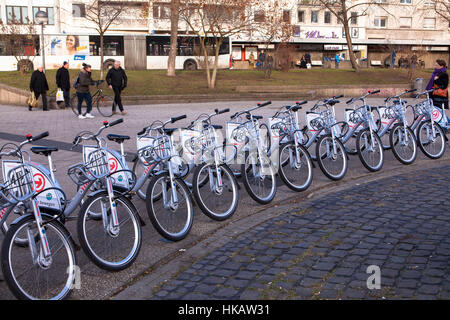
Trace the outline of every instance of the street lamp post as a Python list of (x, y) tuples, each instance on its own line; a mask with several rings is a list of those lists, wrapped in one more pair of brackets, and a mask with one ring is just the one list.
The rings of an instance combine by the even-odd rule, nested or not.
[(42, 61), (44, 73), (46, 71), (45, 62), (45, 57), (44, 38), (44, 23), (45, 25), (48, 21), (48, 16), (47, 12), (43, 11), (38, 11), (35, 16), (35, 20), (37, 23), (41, 25), (41, 43)]

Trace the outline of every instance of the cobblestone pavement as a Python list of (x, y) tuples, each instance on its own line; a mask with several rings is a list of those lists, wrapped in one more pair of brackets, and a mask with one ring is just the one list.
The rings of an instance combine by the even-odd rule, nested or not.
[[(268, 221), (230, 241), (219, 250), (208, 254), (178, 274), (176, 278), (154, 288), (151, 299), (363, 299), (371, 298), (384, 299), (450, 299), (450, 214), (449, 205), (450, 165), (435, 169), (413, 172), (406, 175), (396, 176), (357, 186), (314, 200)], [(367, 290), (367, 281), (371, 273), (366, 273), (369, 265), (379, 266), (381, 270), (381, 290)]]

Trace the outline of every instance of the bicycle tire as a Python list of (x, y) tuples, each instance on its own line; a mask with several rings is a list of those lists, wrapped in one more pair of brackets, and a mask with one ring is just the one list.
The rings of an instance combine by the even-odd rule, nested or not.
[[(245, 188), (247, 192), (253, 200), (261, 204), (267, 204), (271, 202), (274, 198), (276, 194), (277, 190), (276, 178), (275, 171), (273, 167), (268, 158), (265, 160), (267, 164), (266, 163), (266, 168), (269, 168), (271, 174), (265, 175), (262, 179), (259, 177), (255, 177), (254, 176), (255, 180), (261, 179), (259, 180), (264, 180), (266, 176), (270, 176), (271, 182), (270, 192), (267, 196), (263, 197), (260, 196), (255, 192), (250, 184), (248, 173), (252, 170), (251, 166), (247, 166), (248, 161), (251, 157), (255, 157), (247, 151), (245, 154), (245, 159), (244, 164), (241, 165), (241, 174), (244, 184)], [(256, 159), (255, 166), (262, 161)], [(262, 174), (260, 172), (256, 174)], [(258, 166), (261, 168), (261, 165)]]
[(418, 145), (421, 150), (428, 158), (433, 159), (438, 159), (442, 157), (442, 156), (445, 152), (446, 148), (445, 133), (441, 126), (437, 123), (434, 123), (435, 128), (436, 132), (440, 138), (439, 138), (442, 144), (442, 145), (438, 153), (434, 153), (434, 154), (428, 151), (425, 147), (426, 142), (424, 141), (423, 141), (421, 133), (422, 129), (427, 125), (427, 126), (431, 126), (431, 120), (427, 120), (429, 121), (425, 121), (420, 124), (417, 130), (417, 137)]
[(413, 147), (413, 151), (411, 156), (409, 159), (405, 159), (402, 157), (397, 149), (398, 141), (394, 141), (394, 136), (398, 129), (400, 129), (404, 128), (403, 124), (399, 123), (392, 128), (392, 129), (389, 136), (389, 139), (392, 151), (396, 159), (402, 163), (403, 164), (408, 165), (412, 164), (415, 160), (417, 156), (417, 141), (414, 132), (408, 127), (406, 127), (406, 131), (412, 143), (408, 144)]
[[(19, 248), (25, 251), (18, 261), (25, 262), (24, 256), (31, 255), (28, 248), (19, 247), (14, 245), (14, 237), (29, 224), (33, 227), (36, 223), (34, 217), (30, 215), (10, 227), (3, 241), (1, 255), (1, 263), (5, 281), (13, 294), (16, 298), (26, 300), (42, 299), (42, 297), (36, 297), (24, 290), (23, 285), (19, 284), (14, 272), (11, 264), (14, 259), (11, 257), (13, 248)], [(51, 238), (52, 231), (56, 231), (55, 233), (62, 242), (68, 254), (68, 268), (62, 267), (61, 272), (57, 272), (57, 275), (67, 274), (67, 280), (62, 282), (63, 288), (51, 297), (46, 299), (62, 300), (68, 298), (72, 292), (76, 277), (76, 270), (77, 262), (76, 253), (71, 239), (71, 235), (67, 229), (58, 221), (48, 216), (42, 216), (43, 222), (46, 222), (45, 228), (47, 236)], [(34, 275), (34, 272), (30, 271), (27, 265), (27, 273), (20, 272), (21, 276)], [(58, 277), (49, 277), (49, 281), (56, 281)], [(52, 251), (53, 254), (65, 251), (57, 250), (56, 252)], [(40, 268), (39, 266), (33, 263), (33, 267)], [(45, 284), (48, 288), (48, 279)], [(52, 259), (56, 258), (53, 255)], [(49, 244), (54, 245), (53, 242)], [(24, 281), (27, 283), (31, 281)]]
[(101, 95), (97, 100), (96, 106), (99, 113), (101, 115), (104, 117), (111, 117), (113, 114), (114, 99), (110, 96), (105, 95)]
[[(238, 186), (237, 181), (231, 169), (225, 164), (221, 164), (219, 167), (222, 172), (222, 176), (227, 175), (231, 184), (232, 185), (227, 187), (232, 190), (232, 201), (229, 207), (226, 208), (223, 213), (218, 213), (214, 211), (217, 208), (212, 208), (207, 204), (206, 204), (202, 195), (200, 188), (204, 187), (209, 188), (209, 183), (208, 185), (209, 177), (205, 182), (205, 178), (199, 179), (199, 177), (202, 172), (206, 167), (211, 166), (215, 168), (215, 164), (209, 164), (205, 163), (205, 164), (196, 167), (193, 178), (193, 194), (197, 204), (205, 215), (214, 220), (218, 221), (222, 221), (227, 219), (231, 217), (235, 212), (238, 206), (239, 198), (239, 190)], [(214, 190), (213, 193), (218, 192), (217, 195), (220, 198), (225, 198), (225, 194), (226, 190), (219, 190), (221, 191)], [(213, 199), (212, 196), (205, 198)], [(224, 186), (221, 188), (225, 189)]]
[(324, 158), (328, 158), (327, 154), (325, 157), (320, 155), (320, 147), (325, 139), (332, 139), (332, 135), (328, 134), (320, 137), (316, 145), (316, 158), (318, 162), (320, 168), (325, 175), (330, 179), (335, 181), (340, 180), (344, 177), (346, 173), (348, 168), (347, 153), (344, 146), (340, 140), (336, 138), (334, 140), (339, 147), (343, 161), (342, 169), (336, 174), (331, 173), (326, 167), (324, 163)]
[(171, 208), (165, 208), (163, 204), (163, 209), (156, 210), (154, 204), (159, 201), (164, 201), (163, 197), (156, 199), (152, 196), (153, 192), (157, 187), (157, 183), (162, 179), (169, 180), (169, 184), (166, 184), (168, 197), (171, 197), (170, 177), (168, 172), (163, 172), (153, 177), (148, 186), (146, 194), (146, 207), (149, 218), (152, 224), (159, 234), (165, 238), (172, 241), (179, 241), (185, 238), (189, 233), (192, 227), (193, 221), (193, 205), (189, 189), (182, 179), (176, 178), (174, 180), (176, 186), (181, 189), (182, 192), (187, 205), (187, 214), (182, 226), (179, 231), (172, 232), (160, 224), (159, 213), (166, 209), (166, 214), (174, 214)]
[[(297, 147), (303, 155), (306, 160), (307, 167), (308, 173), (307, 178), (303, 184), (299, 185), (294, 184), (291, 180), (291, 175), (286, 173), (284, 169), (286, 166), (290, 166), (290, 160), (286, 161), (282, 161), (282, 156), (284, 151), (288, 148), (295, 149), (295, 145), (292, 141), (291, 143), (287, 143), (281, 146), (279, 154), (279, 167), (278, 172), (282, 181), (292, 190), (298, 192), (304, 191), (308, 189), (312, 182), (313, 178), (313, 168), (312, 161), (311, 157), (307, 151), (304, 146), (298, 145)], [(292, 168), (296, 170), (298, 168)]]
[[(119, 216), (120, 222), (127, 221), (131, 221), (132, 229), (132, 234), (134, 231), (134, 240), (131, 241), (131, 249), (126, 248), (128, 252), (124, 255), (120, 255), (116, 253), (109, 256), (118, 257), (126, 257), (118, 261), (110, 261), (105, 257), (101, 257), (99, 251), (93, 248), (93, 241), (99, 241), (103, 244), (110, 238), (117, 244), (124, 248), (124, 242), (128, 241), (128, 234), (124, 230), (124, 225), (119, 226), (121, 229), (117, 235), (108, 234), (104, 227), (103, 218), (99, 219), (96, 217), (89, 219), (88, 214), (88, 209), (97, 201), (101, 201), (101, 199), (106, 199), (106, 204), (109, 205), (108, 193), (103, 191), (87, 199), (83, 205), (78, 216), (77, 228), (79, 241), (84, 252), (93, 263), (102, 269), (115, 272), (123, 270), (131, 266), (138, 256), (142, 242), (142, 234), (139, 216), (136, 208), (130, 200), (123, 196), (116, 195), (115, 200), (117, 209), (122, 207), (126, 209), (126, 214), (123, 218)], [(93, 221), (98, 228), (95, 231), (92, 238), (88, 237), (86, 223), (88, 220)], [(118, 236), (125, 233), (125, 238), (118, 239)], [(100, 239), (103, 232), (106, 238)], [(90, 230), (94, 230), (93, 227), (89, 227)], [(111, 246), (108, 250), (113, 250)]]
[[(384, 161), (384, 151), (383, 146), (381, 140), (377, 134), (376, 132), (372, 132), (373, 136), (376, 141), (377, 147), (380, 154), (380, 159), (377, 165), (374, 166), (370, 164), (364, 156), (363, 153), (365, 151), (366, 145), (361, 145), (361, 139), (364, 133), (365, 136), (370, 137), (370, 131), (368, 128), (364, 130), (361, 130), (358, 134), (357, 140), (356, 143), (358, 155), (360, 160), (365, 168), (370, 171), (373, 172), (379, 171), (383, 167)], [(371, 141), (367, 142), (371, 144)]]

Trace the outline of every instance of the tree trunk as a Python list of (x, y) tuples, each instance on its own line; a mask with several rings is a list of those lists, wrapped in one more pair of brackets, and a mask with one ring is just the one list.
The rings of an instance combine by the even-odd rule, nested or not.
[(200, 41), (200, 42), (203, 53), (203, 54), (205, 61), (204, 60), (205, 66), (205, 72), (206, 72), (208, 88), (211, 89), (215, 87), (212, 87), (211, 78), (211, 76), (209, 64), (209, 58), (207, 49), (206, 44), (206, 38), (199, 37)]
[(346, 0), (341, 0), (342, 12), (342, 23), (344, 27), (345, 34), (351, 62), (352, 66), (352, 68), (356, 71), (354, 72), (359, 72), (360, 70), (359, 66), (356, 60), (355, 53), (354, 55), (353, 49), (350, 31), (349, 27), (348, 14), (347, 8), (346, 5)]
[(213, 69), (211, 81), (211, 88), (214, 89), (215, 87), (216, 80), (217, 76), (218, 65), (219, 59), (219, 55), (220, 49), (222, 42), (222, 40), (219, 40), (217, 44), (216, 42), (215, 55), (215, 57)]
[(171, 77), (175, 77), (175, 67), (177, 52), (177, 47), (178, 42), (177, 40), (178, 36), (178, 32), (179, 12), (180, 0), (171, 0), (171, 31), (170, 46), (170, 50), (168, 59), (168, 63), (167, 76)]
[(103, 71), (104, 53), (103, 49), (104, 41), (104, 37), (103, 33), (100, 33), (100, 48), (99, 46), (100, 54), (100, 80), (104, 79), (103, 78)]

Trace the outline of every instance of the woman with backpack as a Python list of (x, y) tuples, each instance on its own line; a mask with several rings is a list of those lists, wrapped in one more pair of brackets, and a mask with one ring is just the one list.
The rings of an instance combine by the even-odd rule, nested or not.
[[(76, 92), (78, 100), (78, 118), (80, 119), (91, 118), (95, 118), (90, 113), (92, 109), (92, 97), (90, 93), (90, 85), (95, 85), (96, 82), (92, 80), (91, 75), (91, 66), (83, 62), (83, 67), (80, 72), (74, 85)], [(81, 109), (83, 100), (86, 100), (87, 106), (87, 111), (86, 115), (83, 115)]]

